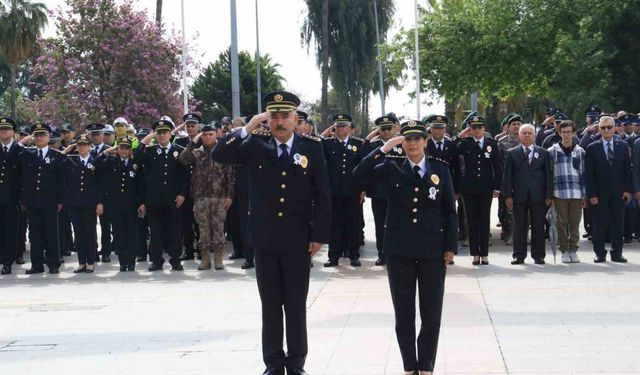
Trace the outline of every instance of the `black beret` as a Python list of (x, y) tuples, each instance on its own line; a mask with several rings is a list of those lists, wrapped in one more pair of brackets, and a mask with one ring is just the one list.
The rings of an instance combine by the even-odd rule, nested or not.
[(19, 134), (23, 135), (24, 136), (30, 135), (31, 133), (30, 127), (26, 125), (24, 125), (19, 128)]
[(192, 113), (188, 113), (183, 116), (183, 122), (187, 123), (190, 122), (194, 122), (199, 123), (201, 122), (201, 118), (198, 114)]
[(337, 124), (344, 124), (346, 125), (352, 122), (352, 117), (348, 114), (344, 114), (340, 113), (333, 116), (333, 121)]
[(565, 114), (561, 112), (557, 112), (555, 115), (555, 121), (561, 121), (568, 120), (568, 118)]
[(100, 132), (104, 130), (105, 126), (104, 124), (100, 123), (92, 123), (87, 126), (87, 131), (92, 132)]
[(8, 117), (3, 117), (5, 118), (0, 118), (0, 129), (10, 129), (15, 131), (17, 126), (15, 121), (12, 119)]
[(508, 119), (507, 120), (506, 124), (510, 124), (513, 122), (523, 122), (522, 116), (516, 113), (512, 113)]
[(299, 119), (304, 119), (306, 122), (308, 118), (308, 114), (306, 112), (298, 110), (297, 113), (299, 117)]
[(59, 128), (60, 132), (70, 132), (74, 131), (74, 130), (71, 124), (67, 123), (63, 123)]
[(628, 114), (621, 116), (618, 118), (619, 122), (623, 125), (631, 125), (631, 121), (633, 117), (632, 115)]
[(222, 124), (216, 121), (214, 121), (210, 123), (205, 125), (201, 128), (201, 131), (202, 133), (210, 131), (216, 131), (220, 129), (222, 129)]
[(416, 120), (408, 120), (401, 123), (400, 134), (404, 136), (416, 136), (427, 137), (427, 132), (426, 125), (422, 121)]
[(45, 133), (50, 134), (52, 131), (49, 125), (42, 123), (37, 123), (31, 126), (31, 132), (33, 135)]
[(562, 112), (562, 110), (558, 108), (554, 107), (550, 107), (548, 108), (546, 113), (548, 116), (552, 116), (560, 112)]
[(165, 130), (169, 130), (170, 131), (174, 129), (174, 126), (172, 122), (163, 120), (159, 120), (155, 122), (154, 122), (151, 128), (155, 131)]
[(300, 99), (295, 95), (291, 93), (284, 91), (275, 91), (265, 95), (264, 98), (265, 107), (267, 112), (277, 113), (280, 112), (290, 112), (295, 110), (300, 104)]
[[(230, 117), (226, 116), (224, 117), (219, 121), (223, 124), (230, 124), (232, 121)], [(247, 122), (250, 120), (246, 120)]]
[(594, 116), (599, 115), (603, 112), (602, 111), (599, 106), (595, 105), (591, 105), (585, 109), (585, 112), (586, 116)]

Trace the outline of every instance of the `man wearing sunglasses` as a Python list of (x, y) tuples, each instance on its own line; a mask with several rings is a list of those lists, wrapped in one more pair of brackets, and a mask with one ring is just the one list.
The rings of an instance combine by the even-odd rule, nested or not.
[(612, 247), (610, 251), (611, 261), (622, 263), (628, 262), (623, 256), (623, 232), (624, 204), (631, 199), (632, 185), (629, 148), (626, 142), (618, 138), (614, 139), (615, 120), (609, 116), (603, 116), (598, 125), (601, 138), (587, 147), (585, 166), (585, 178), (587, 198), (593, 210), (593, 248), (596, 255), (594, 259), (595, 263), (606, 262), (605, 233), (609, 229)]

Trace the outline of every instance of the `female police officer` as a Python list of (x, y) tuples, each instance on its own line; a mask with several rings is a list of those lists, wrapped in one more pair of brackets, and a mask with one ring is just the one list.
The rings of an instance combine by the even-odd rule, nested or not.
[[(457, 238), (458, 232), (453, 185), (447, 163), (425, 155), (427, 140), (426, 126), (420, 121), (409, 120), (401, 124), (401, 136), (392, 138), (381, 147), (370, 153), (354, 170), (357, 179), (385, 184), (388, 191), (388, 209), (385, 222), (384, 243), (389, 281), (396, 320), (396, 332), (406, 374), (431, 374), (434, 366), (440, 326), (446, 267), (457, 251)], [(406, 152), (406, 159), (401, 163), (389, 160), (379, 163), (399, 143)], [(415, 313), (416, 281), (418, 286), (420, 310), (422, 324), (416, 343)]]

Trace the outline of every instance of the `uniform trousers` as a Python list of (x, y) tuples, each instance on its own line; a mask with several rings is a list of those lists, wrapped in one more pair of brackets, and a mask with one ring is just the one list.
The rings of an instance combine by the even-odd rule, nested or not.
[(135, 266), (135, 260), (138, 249), (138, 224), (137, 209), (134, 204), (129, 207), (111, 208), (110, 210), (113, 228), (113, 234), (115, 246), (118, 250), (118, 257), (120, 266), (126, 267)]
[(490, 215), (491, 205), (493, 197), (492, 194), (464, 194), (464, 202), (465, 206), (469, 237), (470, 255), (475, 256), (488, 256), (488, 249), (490, 229)]
[(75, 248), (77, 252), (79, 265), (94, 265), (97, 249), (97, 237), (96, 226), (97, 224), (96, 207), (65, 207), (68, 213), (72, 223), (75, 237)]
[(148, 218), (150, 229), (150, 243), (149, 245), (150, 259), (154, 264), (164, 264), (163, 249), (167, 252), (170, 257), (170, 264), (175, 265), (180, 264), (181, 247), (180, 240), (180, 232), (179, 209), (174, 205), (153, 205), (147, 207)]
[[(388, 277), (395, 316), (395, 330), (405, 371), (433, 371), (435, 364), (441, 321), (446, 271), (446, 266), (443, 259), (430, 259), (392, 255), (387, 252), (386, 256)], [(415, 309), (416, 301), (416, 284), (418, 289), (420, 316), (421, 322), (420, 331), (416, 339)]]
[[(270, 368), (303, 368), (308, 350), (306, 318), (306, 302), (309, 284), (310, 266), (310, 256), (307, 249), (297, 249), (287, 252), (281, 252), (264, 249), (255, 249), (255, 260), (256, 276), (262, 307), (262, 346), (264, 363)], [(286, 357), (283, 348), (283, 308), (286, 330), (287, 352)]]
[(51, 268), (56, 268), (60, 266), (60, 255), (58, 239), (58, 214), (56, 206), (52, 207), (42, 208), (27, 207), (27, 214), (29, 225), (29, 239), (31, 246), (31, 258), (32, 268), (38, 269), (43, 268), (45, 262)]
[(16, 258), (17, 254), (18, 237), (19, 213), (19, 209), (17, 205), (7, 204), (9, 205), (2, 204), (0, 207), (0, 264), (10, 266)]
[(386, 217), (387, 209), (387, 198), (371, 198), (371, 205), (374, 218), (375, 228), (376, 243), (376, 247), (378, 254), (378, 259), (384, 259), (384, 251), (383, 247), (384, 239), (384, 226)]
[(340, 257), (342, 253), (348, 253), (351, 260), (357, 260), (360, 256), (359, 252), (360, 232), (360, 216), (358, 212), (361, 208), (359, 201), (359, 196), (332, 196), (331, 200), (331, 239), (329, 245), (329, 259), (337, 261)]

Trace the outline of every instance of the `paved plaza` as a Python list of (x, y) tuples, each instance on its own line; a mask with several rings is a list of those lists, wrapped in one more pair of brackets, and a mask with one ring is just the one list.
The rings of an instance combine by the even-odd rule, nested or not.
[[(185, 262), (185, 272), (148, 273), (144, 262), (135, 273), (119, 273), (117, 262), (98, 264), (96, 274), (71, 274), (76, 265), (74, 256), (68, 258), (59, 275), (24, 275), (27, 264), (14, 268), (14, 274), (0, 277), (0, 375), (27, 374), (184, 374), (257, 375), (263, 371), (260, 344), (260, 306), (254, 271), (240, 270), (241, 260), (226, 261), (226, 270), (198, 272), (193, 261)], [(591, 246), (586, 242), (581, 243), (581, 264), (555, 264), (549, 254), (545, 266), (535, 266), (529, 257), (525, 266), (510, 266), (510, 248), (503, 246), (494, 224), (489, 266), (472, 267), (467, 248), (462, 248), (454, 266), (449, 267), (436, 374), (640, 374), (640, 243), (635, 243), (624, 250), (630, 264), (593, 264)], [(310, 352), (306, 367), (311, 375), (365, 374), (369, 375), (402, 374), (402, 366), (393, 328), (394, 320), (385, 268), (372, 266), (376, 256), (372, 220), (367, 202), (366, 245), (363, 249), (363, 267), (354, 269), (343, 259), (339, 268), (325, 270), (321, 264), (326, 258), (326, 248), (314, 260), (308, 302)]]

